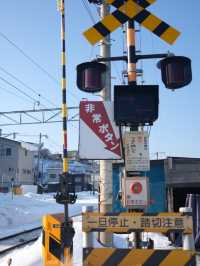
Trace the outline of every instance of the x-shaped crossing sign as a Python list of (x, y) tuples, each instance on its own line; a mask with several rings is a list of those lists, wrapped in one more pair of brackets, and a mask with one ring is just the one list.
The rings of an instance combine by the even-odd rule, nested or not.
[(87, 30), (83, 33), (87, 40), (93, 45), (95, 44), (104, 38), (109, 34), (115, 30), (122, 24), (126, 22), (131, 19), (133, 19), (169, 44), (173, 44), (181, 33), (168, 24), (145, 9), (157, 0), (106, 0), (106, 3), (110, 4), (117, 8), (114, 12), (108, 15), (101, 20), (92, 27)]

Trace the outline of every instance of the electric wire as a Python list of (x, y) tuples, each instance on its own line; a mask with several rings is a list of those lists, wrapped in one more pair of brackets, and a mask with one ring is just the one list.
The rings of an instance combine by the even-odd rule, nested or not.
[(47, 102), (52, 105), (56, 107), (55, 103), (52, 102), (40, 93), (39, 93), (34, 89), (25, 83), (21, 80), (11, 73), (7, 71), (7, 70), (0, 66), (0, 70), (5, 73), (9, 76), (16, 80), (17, 81), (25, 87), (31, 91), (38, 96), (42, 98)]
[[(96, 22), (93, 15), (91, 11), (88, 3), (87, 0), (82, 0), (81, 2), (83, 7), (84, 7), (89, 16), (92, 23), (95, 24)], [(94, 53), (94, 47), (92, 44), (91, 48), (90, 57), (90, 61), (93, 57)]]
[[(145, 83), (144, 76), (144, 69), (143, 60), (140, 60), (140, 67), (142, 71), (141, 78), (141, 84), (143, 85)], [(139, 34), (140, 32), (139, 37), (139, 50), (142, 51), (142, 28), (140, 24), (139, 26)]]
[[(126, 32), (125, 25), (122, 25), (122, 34), (123, 32), (122, 40), (122, 44), (123, 56), (127, 55), (126, 44)], [(126, 84), (125, 79), (124, 73), (125, 74), (127, 70), (126, 69), (126, 64), (123, 60), (122, 62), (122, 84), (124, 85)]]
[(52, 80), (57, 83), (60, 82), (54, 77), (45, 69), (31, 57), (26, 53), (25, 54), (24, 50), (17, 45), (4, 34), (5, 33), (0, 32), (0, 36), (10, 43), (13, 47), (14, 47), (26, 58), (33, 64), (38, 68)]
[(32, 101), (29, 100), (23, 96), (21, 96), (17, 94), (16, 94), (8, 89), (9, 88), (1, 87), (0, 85), (0, 90), (1, 88), (4, 92), (5, 91), (11, 95), (15, 96), (16, 97), (21, 99), (21, 101), (23, 97), (23, 100), (28, 101), (30, 103), (31, 102), (32, 104)]
[[(13, 84), (7, 80), (0, 76), (0, 80), (1, 80), (10, 86), (14, 88), (22, 94), (28, 98), (31, 99), (34, 104), (39, 101), (37, 100), (31, 96), (29, 95), (25, 92)], [(47, 107), (42, 104), (41, 105), (45, 107)]]
[(93, 24), (97, 23), (96, 22), (91, 11), (89, 7), (88, 2), (85, 1), (87, 0), (82, 0), (81, 2), (83, 6), (87, 12)]
[[(57, 79), (52, 75), (43, 67), (35, 60), (26, 53), (25, 53), (23, 49), (19, 47), (16, 43), (7, 37), (4, 33), (0, 32), (0, 36), (4, 39), (11, 45), (21, 53), (26, 59), (43, 72), (43, 74), (44, 74), (50, 78), (55, 83), (60, 86), (60, 83), (58, 79)], [(74, 96), (74, 99), (78, 100), (78, 97), (73, 93), (69, 91), (66, 92), (69, 93), (73, 98)]]
[(123, 84), (123, 79), (121, 75), (120, 76), (120, 72), (118, 66), (116, 62), (113, 62), (113, 66), (117, 76), (118, 81), (122, 84)]

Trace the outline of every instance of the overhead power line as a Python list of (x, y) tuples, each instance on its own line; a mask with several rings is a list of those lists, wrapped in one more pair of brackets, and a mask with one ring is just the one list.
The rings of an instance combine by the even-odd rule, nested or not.
[(28, 101), (30, 103), (31, 102), (32, 104), (32, 99), (31, 101), (23, 96), (21, 96), (17, 94), (12, 91), (11, 91), (8, 89), (4, 87), (4, 88), (0, 86), (0, 90), (1, 88), (4, 92), (5, 91), (11, 95), (12, 95), (16, 97), (21, 99), (22, 100)]
[(0, 33), (1, 37), (5, 39), (7, 41), (13, 46), (25, 57), (33, 64), (38, 68), (52, 80), (57, 83), (60, 82), (54, 77), (45, 69), (31, 57), (27, 54), (17, 45), (4, 34), (1, 31)]
[[(31, 100), (34, 104), (35, 106), (35, 103), (39, 102), (38, 100), (32, 97), (18, 87), (7, 80), (0, 76), (0, 80), (1, 80), (10, 86), (14, 88), (22, 94)], [(44, 107), (45, 108), (47, 108), (47, 106), (43, 104), (40, 103), (40, 105)]]
[(81, 1), (83, 6), (87, 12), (93, 24), (97, 23), (96, 22), (90, 9), (89, 6), (88, 2), (84, 0)]
[(24, 95), (28, 98), (30, 99), (35, 103), (37, 100), (29, 95), (25, 92), (13, 84), (2, 77), (0, 75), (0, 80), (1, 80), (7, 84), (14, 88), (18, 91)]
[[(14, 47), (28, 60), (39, 69), (55, 83), (60, 86), (60, 83), (58, 79), (57, 79), (51, 74), (35, 60), (25, 52), (24, 51), (23, 49), (19, 47), (16, 43), (8, 38), (4, 33), (0, 32), (0, 36), (4, 39), (10, 44)], [(74, 96), (74, 99), (78, 100), (77, 96), (71, 92), (69, 91), (66, 92), (69, 93), (73, 98)]]
[(0, 66), (1, 71), (2, 71), (17, 81), (25, 87), (31, 91), (38, 96), (42, 98), (47, 102), (54, 106), (56, 106), (55, 103), (52, 102), (40, 93), (38, 92), (34, 89), (25, 83), (21, 80), (11, 73), (7, 71), (7, 70)]

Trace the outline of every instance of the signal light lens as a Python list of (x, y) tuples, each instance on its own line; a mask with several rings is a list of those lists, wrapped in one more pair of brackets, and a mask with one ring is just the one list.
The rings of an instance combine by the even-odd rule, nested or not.
[(77, 67), (77, 87), (81, 90), (85, 92), (89, 92), (92, 93), (101, 91), (105, 86), (105, 79), (106, 65), (102, 63), (94, 62), (84, 62), (86, 63), (79, 64)]
[(181, 88), (189, 84), (192, 80), (192, 76), (191, 61), (189, 58), (182, 56), (170, 56), (158, 62), (159, 67), (161, 70), (162, 80), (166, 87), (167, 88), (174, 90), (175, 89)]

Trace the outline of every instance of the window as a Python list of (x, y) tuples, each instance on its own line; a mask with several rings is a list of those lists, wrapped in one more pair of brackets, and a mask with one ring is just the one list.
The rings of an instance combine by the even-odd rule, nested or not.
[(5, 156), (5, 148), (4, 150), (3, 146), (1, 146), (0, 151), (0, 156)]
[(56, 174), (49, 174), (49, 178), (51, 179), (55, 179), (56, 178)]
[(76, 184), (77, 183), (81, 182), (81, 177), (76, 177), (75, 180)]
[(6, 156), (11, 156), (12, 152), (11, 154), (11, 148), (6, 148)]
[(28, 153), (26, 149), (25, 150), (25, 155), (26, 157)]

